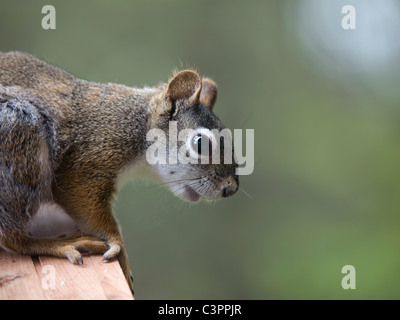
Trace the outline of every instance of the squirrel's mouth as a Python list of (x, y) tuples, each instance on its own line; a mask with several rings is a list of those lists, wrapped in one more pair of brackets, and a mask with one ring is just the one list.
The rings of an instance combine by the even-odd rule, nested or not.
[(199, 200), (200, 196), (193, 188), (189, 186), (185, 186), (185, 193), (186, 197), (185, 198), (189, 201), (193, 202), (197, 202)]

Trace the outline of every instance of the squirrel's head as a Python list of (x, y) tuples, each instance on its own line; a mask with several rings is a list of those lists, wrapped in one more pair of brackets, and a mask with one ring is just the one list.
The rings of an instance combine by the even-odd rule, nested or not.
[(185, 70), (178, 73), (162, 88), (162, 92), (154, 99), (150, 111), (150, 130), (147, 135), (147, 152), (146, 157), (157, 176), (176, 196), (184, 200), (195, 202), (201, 198), (212, 200), (231, 196), (237, 191), (239, 184), (233, 153), (232, 135), (212, 111), (217, 95), (217, 86), (213, 81), (207, 78), (201, 78), (197, 72), (190, 70)]

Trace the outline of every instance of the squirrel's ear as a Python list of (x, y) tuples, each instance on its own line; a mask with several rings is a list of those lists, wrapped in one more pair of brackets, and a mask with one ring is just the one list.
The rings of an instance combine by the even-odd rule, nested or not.
[(217, 87), (216, 83), (212, 80), (208, 78), (203, 78), (202, 81), (202, 88), (200, 96), (200, 103), (211, 110), (212, 110), (217, 98)]
[(169, 82), (166, 89), (165, 96), (174, 102), (180, 99), (188, 100), (190, 106), (194, 105), (199, 103), (200, 94), (202, 86), (201, 78), (197, 73), (191, 70), (185, 70), (176, 74)]

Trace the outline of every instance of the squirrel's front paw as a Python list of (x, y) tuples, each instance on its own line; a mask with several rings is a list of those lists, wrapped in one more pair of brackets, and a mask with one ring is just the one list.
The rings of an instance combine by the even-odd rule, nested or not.
[(111, 260), (117, 257), (121, 250), (121, 246), (119, 244), (115, 243), (109, 244), (109, 249), (107, 250), (103, 256), (103, 261), (106, 260)]

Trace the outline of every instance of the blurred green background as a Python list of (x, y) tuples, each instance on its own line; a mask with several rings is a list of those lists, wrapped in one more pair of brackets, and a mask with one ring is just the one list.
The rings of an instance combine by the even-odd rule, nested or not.
[[(135, 180), (122, 189), (114, 206), (121, 225), (135, 278), (136, 298), (144, 299), (400, 299), (400, 89), (400, 44), (399, 39), (400, 7), (396, 1), (331, 1), (327, 0), (279, 1), (75, 1), (29, 1), (1, 0), (0, 5), (0, 51), (18, 50), (27, 51), (56, 65), (79, 77), (96, 82), (117, 82), (132, 86), (154, 85), (168, 80), (174, 68), (196, 67), (219, 84), (219, 95), (215, 111), (228, 128), (255, 128), (255, 169), (252, 175), (241, 177), (241, 185), (250, 197), (241, 191), (231, 198), (213, 203), (187, 204), (175, 198), (167, 191), (151, 182)], [(357, 30), (343, 30), (341, 7), (351, 3), (357, 10)], [(43, 30), (41, 9), (47, 3), (56, 7), (56, 30)], [(353, 265), (356, 270), (356, 290), (344, 290), (341, 286), (343, 265)]]

